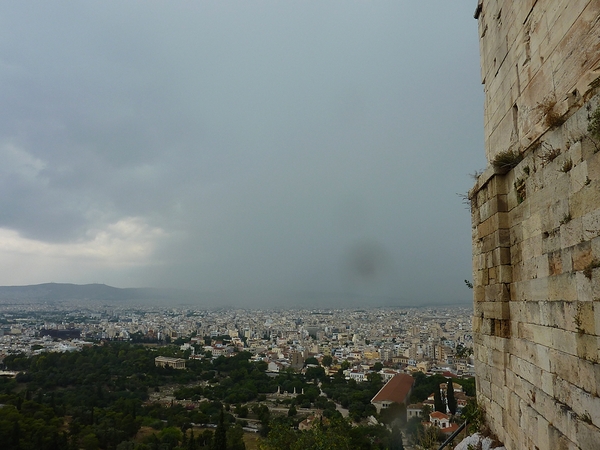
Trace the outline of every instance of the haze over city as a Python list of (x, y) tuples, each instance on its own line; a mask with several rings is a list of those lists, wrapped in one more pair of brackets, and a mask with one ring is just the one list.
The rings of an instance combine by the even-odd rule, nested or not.
[(137, 287), (177, 288), (223, 295), (231, 305), (252, 307), (252, 301), (268, 298), (284, 307), (303, 296), (332, 299), (371, 298), (374, 304), (401, 305), (470, 303), (471, 293), (462, 281), (471, 277), (470, 213), (460, 199), (474, 183), (469, 174), (485, 166), (477, 25), (473, 18), (474, 2), (426, 2), (115, 2), (16, 2), (4, 4), (0, 16), (0, 156), (0, 285), (21, 285), (51, 282)]

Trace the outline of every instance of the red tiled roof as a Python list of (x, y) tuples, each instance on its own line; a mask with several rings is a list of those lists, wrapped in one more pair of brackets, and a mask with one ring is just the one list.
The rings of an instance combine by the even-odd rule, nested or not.
[(444, 428), (440, 428), (441, 432), (445, 434), (450, 434), (457, 430), (459, 426), (458, 424), (450, 424), (449, 427)]
[(430, 418), (443, 419), (449, 419), (449, 416), (444, 413), (437, 411), (433, 411), (435, 412), (430, 413)]
[(405, 403), (407, 400), (414, 383), (414, 378), (407, 374), (397, 374), (388, 381), (373, 398), (370, 402), (381, 402), (385, 401), (394, 402), (401, 404)]

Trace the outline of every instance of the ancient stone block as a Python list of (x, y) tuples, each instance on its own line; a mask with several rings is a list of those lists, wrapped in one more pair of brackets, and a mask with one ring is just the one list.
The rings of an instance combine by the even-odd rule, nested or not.
[(578, 364), (578, 383), (581, 388), (592, 395), (598, 397), (600, 393), (600, 365), (589, 361), (580, 360)]
[(569, 216), (562, 219), (563, 223), (560, 227), (561, 247), (564, 248), (570, 247), (578, 244), (583, 241), (583, 229), (581, 217), (575, 218)]
[(495, 2), (483, 0), (478, 14), (485, 97), (485, 147), (489, 160), (502, 151), (516, 147), (524, 158), (515, 168), (501, 175), (490, 168), (472, 196), (477, 202), (472, 222), (475, 229), (473, 262), (476, 275), (475, 298), (478, 303), (474, 324), (477, 362), (478, 396), (485, 408), (491, 428), (504, 438), (507, 450), (596, 448), (599, 435), (600, 342), (600, 268), (592, 268), (600, 253), (600, 145), (585, 137), (591, 112), (600, 104), (600, 83), (592, 83), (600, 74), (600, 2), (589, 0), (532, 0)]
[(506, 265), (511, 264), (511, 257), (509, 248), (497, 248), (492, 251), (492, 262), (494, 266), (501, 265)]
[(577, 352), (577, 356), (582, 359), (597, 363), (599, 360), (600, 338), (596, 337), (596, 336), (583, 333), (576, 333), (575, 337)]
[[(557, 300), (574, 301), (578, 299), (574, 272), (568, 272), (546, 279), (548, 280), (547, 295), (546, 299), (551, 300)], [(564, 256), (562, 261), (565, 261)]]
[(584, 420), (578, 422), (577, 427), (577, 432), (576, 436), (577, 440), (578, 448), (582, 450), (596, 450), (598, 447), (598, 437), (600, 430), (599, 428), (590, 424), (589, 424)]
[(563, 273), (567, 273), (572, 271), (573, 270), (572, 263), (572, 248), (563, 248), (561, 251), (563, 266)]
[(581, 217), (588, 213), (597, 209), (600, 204), (600, 183), (597, 179), (590, 182), (586, 189), (581, 189), (573, 194), (570, 199), (570, 209), (572, 217)]
[(577, 332), (592, 335), (596, 335), (595, 326), (596, 322), (594, 312), (595, 306), (593, 302), (589, 302), (587, 301), (583, 302), (579, 301), (576, 305), (575, 317), (573, 321), (575, 324)]
[[(578, 300), (581, 302), (588, 302), (592, 301), (593, 297), (593, 292), (594, 284), (592, 281), (592, 277), (588, 278), (586, 274), (587, 272), (587, 267), (584, 271), (575, 273), (575, 278)], [(592, 273), (593, 276), (593, 270)]]
[(560, 251), (556, 251), (551, 253), (547, 256), (548, 260), (548, 270), (550, 275), (556, 275), (561, 274), (563, 270), (562, 267), (562, 260)]
[[(550, 328), (551, 342), (551, 347), (566, 353), (573, 355), (578, 355), (578, 346), (576, 340), (576, 333), (554, 328)], [(546, 341), (541, 342), (544, 346)]]
[(543, 371), (541, 373), (541, 382), (540, 386), (542, 390), (551, 396), (554, 396), (554, 381), (555, 375), (549, 372)]
[(561, 250), (560, 228), (558, 227), (546, 232), (542, 233), (542, 253), (544, 254), (559, 251)]
[[(587, 160), (588, 170), (588, 176), (594, 185), (600, 178), (600, 152), (596, 152)], [(591, 143), (588, 144), (589, 149), (593, 152), (595, 149)]]
[(585, 214), (582, 218), (582, 222), (583, 240), (590, 241), (596, 237), (600, 236), (600, 208)]
[(499, 302), (504, 302), (509, 301), (510, 297), (509, 289), (507, 284), (501, 283), (497, 283), (491, 285), (485, 286), (485, 297), (486, 301)]
[(564, 380), (575, 379), (579, 379), (579, 360), (576, 356), (564, 353), (553, 348), (549, 350), (550, 360), (550, 371), (559, 377)]
[(573, 270), (577, 271), (581, 271), (587, 267), (591, 263), (593, 258), (591, 244), (589, 241), (586, 241), (581, 243), (574, 246), (573, 248), (571, 257), (572, 257)]
[(509, 302), (483, 302), (477, 305), (481, 307), (477, 309), (484, 315), (484, 318), (497, 319), (509, 319), (510, 313)]
[(596, 299), (594, 299), (593, 304), (594, 316), (595, 334), (600, 337), (600, 298)]
[(570, 170), (571, 192), (577, 192), (587, 186), (588, 180), (588, 176), (587, 163), (588, 162), (584, 161), (574, 167)]

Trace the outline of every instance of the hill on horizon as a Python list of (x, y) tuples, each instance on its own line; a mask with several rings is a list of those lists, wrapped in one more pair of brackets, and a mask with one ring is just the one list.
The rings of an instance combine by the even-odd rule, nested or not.
[(0, 300), (8, 301), (12, 300), (19, 301), (41, 301), (46, 302), (76, 300), (89, 301), (106, 301), (123, 302), (133, 300), (185, 300), (191, 298), (191, 292), (174, 289), (142, 288), (118, 288), (98, 283), (81, 285), (68, 283), (41, 283), (43, 284), (16, 286), (0, 286)]
[(425, 304), (418, 304), (407, 299), (364, 296), (348, 293), (327, 293), (305, 292), (300, 293), (255, 291), (241, 291), (213, 293), (171, 288), (118, 288), (98, 283), (81, 285), (68, 283), (56, 283), (52, 282), (33, 285), (13, 286), (0, 286), (0, 302), (53, 302), (70, 301), (122, 303), (137, 302), (155, 306), (160, 305), (214, 308), (256, 308), (260, 309), (299, 308), (337, 308), (382, 307), (418, 308), (425, 307), (472, 306), (470, 302), (462, 304), (446, 304), (432, 301)]

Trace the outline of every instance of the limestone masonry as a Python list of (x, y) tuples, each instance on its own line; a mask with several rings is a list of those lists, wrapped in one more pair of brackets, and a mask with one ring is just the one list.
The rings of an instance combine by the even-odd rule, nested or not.
[(485, 93), (485, 148), (489, 165), (470, 193), (473, 233), (474, 307), (474, 348), (479, 400), (492, 430), (508, 449), (600, 449), (600, 139), (588, 130), (600, 102), (600, 0), (479, 0), (475, 15), (479, 25), (482, 77)]

